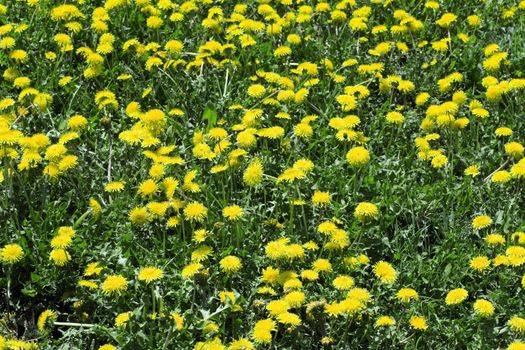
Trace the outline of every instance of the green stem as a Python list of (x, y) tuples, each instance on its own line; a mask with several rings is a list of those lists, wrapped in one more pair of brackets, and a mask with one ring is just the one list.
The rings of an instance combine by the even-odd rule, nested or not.
[(152, 302), (152, 314), (154, 314), (156, 310), (156, 301), (155, 292), (155, 288), (154, 284), (151, 284), (151, 288)]

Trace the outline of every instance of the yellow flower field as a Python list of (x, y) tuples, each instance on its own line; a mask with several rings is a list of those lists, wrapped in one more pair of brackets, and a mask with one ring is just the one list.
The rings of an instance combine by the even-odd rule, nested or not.
[(0, 9), (0, 349), (116, 350), (139, 349), (247, 350), (254, 349), (525, 349), (525, 131), (523, 120), (525, 113), (525, 1), (507, 0), (422, 1), (380, 0), (3, 0)]

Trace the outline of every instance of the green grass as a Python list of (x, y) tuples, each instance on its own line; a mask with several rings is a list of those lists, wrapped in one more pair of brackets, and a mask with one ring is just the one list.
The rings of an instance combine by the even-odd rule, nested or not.
[[(15, 242), (23, 248), (23, 257), (12, 265), (0, 253), (0, 341), (18, 339), (36, 343), (43, 349), (98, 349), (106, 343), (122, 349), (216, 349), (209, 343), (218, 338), (227, 349), (235, 339), (246, 338), (260, 349), (504, 349), (523, 336), (507, 324), (513, 316), (525, 317), (521, 266), (493, 266), (480, 273), (469, 267), (472, 257), (505, 255), (507, 247), (519, 245), (510, 235), (525, 230), (522, 176), (501, 185), (490, 180), (495, 170), (510, 170), (523, 156), (507, 156), (504, 146), (510, 141), (523, 142), (523, 89), (508, 91), (497, 101), (488, 100), (482, 79), (492, 75), (500, 81), (521, 79), (524, 62), (525, 6), (516, 1), (482, 1), (444, 2), (435, 10), (425, 7), (425, 1), (394, 1), (385, 6), (364, 0), (341, 9), (348, 17), (340, 22), (329, 19), (339, 3), (329, 1), (329, 12), (316, 12), (317, 1), (246, 1), (245, 17), (268, 25), (274, 21), (257, 12), (263, 2), (271, 6), (283, 22), (282, 33), (250, 32), (257, 44), (244, 48), (228, 27), (238, 24), (233, 2), (196, 0), (185, 3), (154, 2), (143, 10), (137, 1), (108, 10), (108, 32), (114, 36), (113, 51), (104, 55), (98, 77), (86, 78), (83, 71), (89, 66), (77, 50), (83, 46), (95, 51), (102, 33), (92, 29), (93, 12), (104, 1), (71, 2), (85, 15), (76, 19), (84, 28), (75, 34), (64, 26), (68, 22), (51, 20), (51, 10), (63, 2), (42, 0), (32, 7), (24, 1), (8, 0), (5, 13), (0, 10), (0, 25), (14, 24), (0, 30), (0, 69), (30, 78), (30, 87), (53, 96), (45, 109), (37, 109), (31, 96), (18, 100), (22, 89), (15, 87), (7, 72), (0, 83), (0, 107), (8, 97), (16, 103), (0, 111), (0, 204), (0, 248)], [(278, 322), (264, 307), (288, 294), (281, 283), (274, 284), (275, 296), (260, 293), (262, 271), (269, 266), (300, 274), (320, 258), (330, 260), (333, 269), (312, 282), (301, 278), (305, 302), (289, 311), (301, 317), (301, 324), (293, 328)], [(180, 181), (173, 197), (183, 204), (142, 225), (131, 223), (130, 210), (168, 199), (162, 190), (148, 198), (137, 192), (154, 162), (143, 152), (174, 144), (171, 156), (180, 156), (185, 164), (166, 165), (164, 176)], [(78, 157), (77, 165), (53, 178), (44, 174), (46, 149), (69, 131), (68, 120), (77, 113), (87, 118), (87, 125), (78, 131), (79, 137), (65, 144), (69, 153)], [(165, 124), (147, 124), (158, 129), (158, 145), (128, 144), (118, 137), (138, 123), (125, 109), (133, 101), (140, 103), (142, 113), (158, 108), (166, 114)], [(331, 282), (339, 275), (351, 275), (357, 287), (367, 289), (372, 299), (356, 313), (332, 317), (321, 306), (310, 311), (315, 302), (333, 303), (346, 299), (346, 291), (337, 290)], [(435, 125), (431, 130), (420, 127), (429, 106), (451, 101), (455, 92), (464, 91), (468, 99), (453, 116), (470, 120), (465, 128)], [(264, 111), (251, 127), (258, 129), (281, 126), (285, 136), (274, 139), (258, 136), (254, 147), (242, 147), (237, 139), (245, 110), (258, 108)], [(226, 129), (231, 146), (211, 160), (200, 159), (193, 152), (195, 138), (219, 127)], [(316, 242), (320, 249), (306, 252), (303, 258), (272, 261), (264, 251), (267, 244), (285, 236), (292, 243)], [(3, 136), (15, 129), (25, 135), (46, 134), (51, 143), (38, 150), (43, 159), (31, 169), (20, 171), (25, 141), (20, 135), (12, 143)], [(184, 278), (181, 273), (199, 244), (191, 235), (200, 228), (211, 232), (204, 244), (214, 249), (195, 278)], [(50, 260), (51, 240), (62, 226), (72, 226), (77, 232), (67, 250), (71, 258), (63, 267)], [(276, 73), (292, 82), (295, 93), (305, 86), (310, 94), (300, 103), (285, 101), (269, 104), (285, 86), (263, 80), (262, 71)], [(354, 129), (368, 138), (365, 143), (338, 140), (329, 120), (355, 114), (362, 120)], [(441, 149), (449, 163), (439, 170), (418, 156), (415, 138), (437, 133), (441, 138), (429, 142), (433, 150)], [(347, 233), (349, 244), (342, 249), (328, 249), (329, 237), (316, 231), (320, 223), (331, 220)], [(336, 98), (345, 93), (345, 86), (365, 86), (371, 94), (350, 111), (343, 111)], [(424, 24), (422, 30), (394, 35), (389, 30), (400, 22), (393, 14), (402, 9)], [(499, 69), (489, 72), (483, 67), (485, 46), (496, 43), (508, 56)], [(302, 157), (316, 165), (300, 179), (290, 182), (275, 180)], [(270, 318), (277, 324), (269, 343), (257, 344), (252, 332), (257, 321)], [(243, 180), (244, 169), (257, 157), (265, 167), (261, 184), (249, 187)], [(121, 295), (106, 296), (101, 283), (111, 274), (123, 275), (129, 283)], [(415, 90), (405, 94), (395, 89), (380, 91), (381, 79), (396, 75), (415, 84)], [(371, 160), (360, 168), (351, 167), (345, 158), (348, 150), (361, 144), (370, 152)], [(395, 284), (384, 284), (374, 275), (373, 266), (381, 260), (391, 263), (397, 272)], [(182, 212), (185, 204), (197, 201), (209, 209), (203, 222), (190, 221)], [(349, 25), (353, 10), (370, 5), (367, 30), (357, 31)], [(372, 202), (380, 209), (377, 217), (362, 223), (353, 213), (360, 202)], [(294, 136), (294, 128), (306, 115), (315, 115), (312, 137), (304, 139)], [(151, 265), (164, 270), (164, 278), (147, 284), (137, 278), (139, 269)], [(272, 53), (293, 33), (303, 38), (289, 56), (277, 57)], [(241, 258), (243, 267), (231, 275), (221, 270), (219, 261), (230, 254)], [(119, 108), (97, 106), (95, 95), (104, 89), (115, 93)], [(472, 304), (478, 299), (490, 300), (496, 308), (488, 319), (475, 314)], [(455, 307), (444, 302), (448, 291), (465, 287), (470, 296)], [(235, 203), (245, 211), (239, 222), (225, 220), (221, 209)], [(228, 163), (230, 151), (240, 148), (247, 152), (225, 171), (213, 174), (212, 167)], [(223, 52), (199, 57), (205, 43), (213, 40), (221, 45), (234, 44)], [(404, 305), (395, 297), (400, 288), (415, 288), (420, 298)], [(210, 11), (222, 9), (220, 31), (202, 26)], [(62, 53), (53, 38), (58, 33), (70, 34), (74, 50)], [(144, 46), (157, 42), (159, 49), (124, 51), (123, 44), (134, 37)], [(437, 81), (457, 71), (462, 78), (447, 91), (440, 91)], [(50, 319), (44, 330), (37, 328), (38, 316), (46, 309), (57, 311), (56, 324)], [(330, 192), (331, 200), (327, 206), (313, 206), (311, 199), (315, 190)], [(301, 62), (317, 63), (318, 75), (297, 74), (293, 71)], [(382, 62), (382, 76), (358, 73), (358, 66)], [(184, 176), (195, 169), (199, 193), (183, 189)], [(492, 226), (479, 230), (472, 228), (472, 218), (483, 214), (492, 217)], [(408, 320), (415, 315), (425, 316), (429, 327), (424, 332), (412, 329)], [(491, 248), (483, 239), (489, 233), (502, 233), (506, 244)], [(491, 115), (486, 118), (475, 117), (468, 105), (477, 99)], [(392, 42), (392, 50), (379, 58), (368, 52), (381, 42)], [(169, 21), (171, 15), (192, 2), (196, 7), (179, 22)], [(385, 329), (373, 326), (380, 315), (393, 316), (397, 325)], [(457, 20), (447, 29), (435, 23), (446, 12), (457, 14)], [(401, 125), (387, 123), (386, 114), (399, 108), (405, 119)], [(263, 98), (249, 97), (247, 88), (256, 83), (267, 87)], [(98, 261), (103, 270), (99, 276), (83, 276), (87, 264)], [(171, 39), (183, 42), (182, 52), (166, 53), (163, 46)], [(155, 12), (165, 21), (159, 28), (148, 28), (145, 21)], [(450, 36), (449, 50), (437, 52), (430, 43)], [(125, 190), (113, 193), (103, 191), (110, 181), (124, 181)], [(370, 261), (355, 268), (344, 261), (364, 253)], [(124, 327), (115, 327), (115, 316), (130, 311), (133, 315)], [(306, 22), (288, 19), (306, 10), (311, 7), (312, 17)], [(15, 50), (26, 50), (28, 60), (19, 63), (9, 56)], [(149, 70), (144, 66), (150, 57), (159, 57), (163, 65)], [(481, 171), (475, 178), (464, 174), (465, 168), (476, 163)], [(221, 291), (235, 291), (234, 303), (220, 301)], [(496, 136), (495, 129), (505, 126), (514, 130), (511, 137)], [(423, 106), (415, 103), (416, 96), (425, 91), (432, 97)], [(185, 318), (181, 330), (169, 316), (173, 311)], [(95, 291), (77, 284), (82, 278), (98, 283)], [(103, 210), (98, 216), (89, 205), (91, 197), (99, 202)], [(467, 16), (479, 15), (480, 26), (468, 25)], [(385, 24), (389, 31), (372, 35), (372, 27)], [(180, 217), (180, 224), (171, 228), (166, 223), (171, 216)], [(410, 50), (402, 53), (394, 44), (404, 41)], [(2, 47), (5, 37), (14, 38), (14, 47)], [(350, 57), (359, 61), (354, 67), (342, 66)], [(503, 12), (515, 6), (513, 18), (504, 18)], [(72, 81), (61, 87), (58, 80), (71, 75)], [(213, 149), (218, 142), (207, 136), (204, 141)], [(19, 33), (14, 27), (25, 22), (29, 28)], [(470, 36), (466, 44), (456, 36), (462, 32)], [(167, 115), (174, 108), (179, 108), (185, 115)], [(54, 60), (44, 58), (48, 50), (57, 53)], [(290, 119), (276, 118), (278, 112), (289, 113)], [(333, 63), (333, 71), (322, 64), (326, 58)], [(217, 326), (213, 332), (205, 331), (211, 321)], [(121, 74), (131, 74), (130, 80), (117, 80)], [(313, 87), (306, 84), (311, 77), (319, 80)], [(336, 83), (334, 73), (346, 79)], [(244, 109), (228, 108), (239, 103)], [(417, 47), (425, 39), (429, 45)]]

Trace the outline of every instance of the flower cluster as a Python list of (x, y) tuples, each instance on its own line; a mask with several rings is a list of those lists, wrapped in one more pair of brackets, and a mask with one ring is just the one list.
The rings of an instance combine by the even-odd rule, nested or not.
[(235, 2), (215, 0), (19, 0), (0, 4), (0, 285), (0, 349), (190, 349), (194, 350), (412, 348), (525, 349), (525, 303), (519, 295), (525, 287), (525, 240), (523, 182), (525, 178), (524, 111), (523, 47), (525, 0), (481, 0), (407, 2), (391, 0), (264, 0)]

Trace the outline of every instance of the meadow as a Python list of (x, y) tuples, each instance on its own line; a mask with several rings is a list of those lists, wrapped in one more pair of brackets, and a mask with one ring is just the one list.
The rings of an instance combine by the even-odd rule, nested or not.
[(0, 349), (118, 350), (383, 349), (487, 349), (525, 350), (525, 150), (523, 145), (525, 134), (525, 0), (339, 0), (2, 0), (0, 12)]

